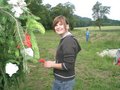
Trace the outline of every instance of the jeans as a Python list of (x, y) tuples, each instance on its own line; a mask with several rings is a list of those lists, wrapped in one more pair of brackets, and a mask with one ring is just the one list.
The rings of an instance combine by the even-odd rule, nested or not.
[(74, 79), (72, 80), (66, 81), (62, 81), (56, 80), (53, 82), (53, 86), (52, 90), (73, 90), (74, 84), (75, 84), (75, 80)]
[(86, 41), (87, 43), (89, 39), (89, 35), (86, 35)]

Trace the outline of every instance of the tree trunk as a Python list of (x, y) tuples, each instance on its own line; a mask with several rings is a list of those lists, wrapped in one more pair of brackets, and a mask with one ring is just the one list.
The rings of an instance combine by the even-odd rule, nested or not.
[(99, 26), (99, 30), (101, 30), (101, 26), (99, 24), (98, 28)]

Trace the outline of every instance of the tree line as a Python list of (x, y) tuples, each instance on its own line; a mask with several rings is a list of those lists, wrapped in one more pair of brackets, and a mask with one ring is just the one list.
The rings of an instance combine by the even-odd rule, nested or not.
[(110, 10), (110, 7), (106, 6), (102, 6), (102, 4), (98, 2), (96, 2), (96, 3), (93, 7), (92, 9), (93, 11), (92, 17), (93, 15), (93, 20), (90, 18), (78, 16), (79, 15), (74, 14), (75, 8), (75, 7), (72, 3), (68, 2), (64, 3), (65, 4), (60, 3), (53, 7), (49, 4), (44, 5), (42, 1), (43, 0), (26, 0), (27, 4), (28, 2), (28, 7), (34, 15), (35, 15), (41, 18), (40, 21), (44, 26), (46, 29), (47, 30), (48, 30), (52, 29), (52, 22), (54, 18), (55, 17), (59, 15), (63, 15), (66, 16), (69, 21), (71, 29), (71, 30), (75, 27), (79, 27), (94, 26), (98, 26), (100, 28), (102, 26), (109, 25), (109, 26), (113, 25), (115, 26), (120, 25), (120, 21), (116, 20), (114, 20), (107, 18), (106, 14), (109, 14)]

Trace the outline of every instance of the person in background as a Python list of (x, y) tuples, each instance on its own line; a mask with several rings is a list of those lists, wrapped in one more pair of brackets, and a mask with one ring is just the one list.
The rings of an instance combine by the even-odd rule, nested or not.
[(60, 15), (60, 16), (55, 17), (55, 20), (54, 18), (53, 24), (54, 32), (60, 36), (60, 40), (56, 53), (56, 61), (45, 61), (44, 66), (46, 68), (53, 68), (53, 70), (55, 81), (54, 79), (52, 90), (73, 90), (73, 89), (75, 82), (75, 63), (78, 52), (82, 49), (81, 48), (78, 42), (75, 38), (69, 31), (70, 27), (69, 29), (69, 24), (65, 16)]
[(89, 41), (90, 33), (87, 27), (86, 30), (86, 42), (88, 42)]

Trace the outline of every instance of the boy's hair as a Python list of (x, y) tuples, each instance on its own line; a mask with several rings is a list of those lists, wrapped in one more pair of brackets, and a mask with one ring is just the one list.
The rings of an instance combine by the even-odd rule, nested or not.
[(55, 17), (53, 21), (53, 26), (52, 24), (53, 28), (54, 30), (54, 28), (58, 22), (61, 22), (64, 26), (66, 30), (66, 25), (70, 24), (69, 23), (65, 16), (60, 15), (60, 16)]

